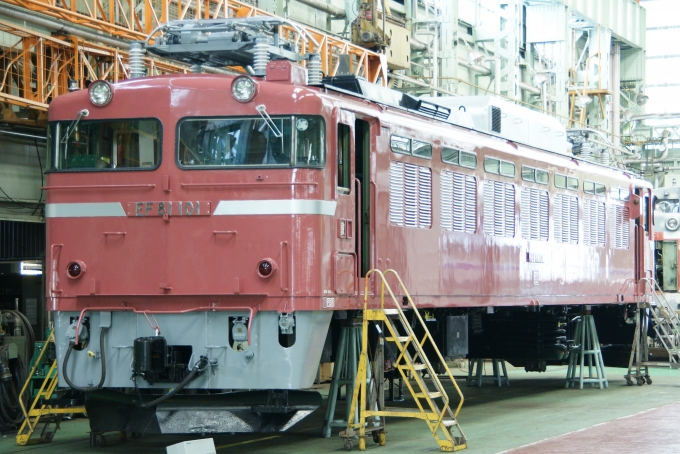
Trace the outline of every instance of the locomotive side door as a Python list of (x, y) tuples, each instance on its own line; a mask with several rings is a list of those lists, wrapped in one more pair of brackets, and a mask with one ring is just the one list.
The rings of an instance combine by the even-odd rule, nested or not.
[(354, 291), (359, 295), (363, 289), (362, 279), (371, 268), (372, 244), (371, 212), (372, 208), (371, 200), (374, 195), (371, 191), (372, 168), (372, 162), (370, 150), (372, 137), (371, 130), (378, 123), (355, 117), (355, 113), (339, 110), (337, 114), (337, 185), (339, 209), (338, 216), (349, 218), (346, 232), (342, 233), (342, 237), (353, 240), (344, 243), (343, 252), (348, 253), (347, 247), (353, 242), (353, 247), (352, 251), (356, 261), (355, 274), (354, 278), (359, 285)]
[[(638, 283), (640, 279), (645, 278), (653, 277), (653, 262), (654, 244), (652, 240), (651, 217), (651, 191), (646, 188), (633, 188), (633, 195), (631, 198), (631, 213), (635, 219), (634, 242), (635, 254), (635, 279)], [(638, 291), (642, 295), (651, 290), (646, 283), (642, 283), (639, 287)]]
[(369, 122), (362, 119), (355, 119), (355, 146), (355, 184), (359, 190), (355, 192), (356, 235), (357, 241), (355, 245), (357, 255), (359, 259), (358, 268), (358, 277), (365, 277), (367, 272), (371, 269), (371, 175), (371, 157), (370, 153), (371, 137), (370, 131), (372, 126)]

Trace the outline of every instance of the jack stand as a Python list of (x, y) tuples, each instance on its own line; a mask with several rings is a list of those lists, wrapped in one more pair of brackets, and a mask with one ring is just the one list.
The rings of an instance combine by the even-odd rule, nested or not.
[(468, 375), (466, 381), (467, 386), (475, 385), (481, 388), (483, 381), (491, 381), (499, 387), (504, 386), (502, 385), (510, 386), (510, 382), (507, 373), (505, 362), (503, 359), (492, 359), (493, 375), (483, 375), (483, 371), (485, 362), (484, 358), (472, 358), (468, 360)]
[[(327, 438), (331, 436), (332, 428), (347, 428), (347, 418), (350, 413), (351, 399), (351, 394), (356, 382), (358, 360), (361, 350), (361, 334), (362, 324), (354, 324), (353, 320), (348, 320), (347, 325), (342, 327), (339, 340), (338, 351), (328, 396), (327, 410), (322, 429), (322, 436)], [(341, 386), (345, 386), (346, 411), (344, 420), (333, 420), (338, 399), (341, 392)], [(358, 420), (358, 414), (354, 418)]]
[[(565, 388), (569, 388), (578, 384), (581, 390), (584, 384), (590, 384), (592, 388), (597, 383), (600, 389), (608, 388), (608, 381), (606, 377), (600, 346), (596, 330), (593, 316), (589, 314), (578, 318), (575, 329), (574, 340), (580, 345), (570, 352)], [(589, 373), (588, 377), (584, 377), (584, 370), (586, 359)], [(575, 374), (578, 367), (579, 373), (578, 378)], [(597, 375), (593, 376), (593, 366)]]

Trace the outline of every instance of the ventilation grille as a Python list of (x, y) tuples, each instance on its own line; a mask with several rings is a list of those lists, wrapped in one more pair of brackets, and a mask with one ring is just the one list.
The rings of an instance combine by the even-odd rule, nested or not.
[(486, 180), (483, 186), (484, 207), (483, 211), (484, 215), (483, 229), (486, 234), (495, 236), (514, 237), (515, 231), (515, 189), (513, 184), (506, 183), (490, 180)]
[(491, 106), (491, 117), (490, 119), (491, 123), (490, 127), (492, 132), (501, 133), (501, 110), (499, 107)]
[(522, 190), (520, 203), (521, 207), (521, 233), (523, 239), (547, 241), (549, 236), (549, 207), (548, 202), (549, 200), (548, 191), (531, 188), (523, 188)]
[(475, 233), (476, 227), (476, 195), (477, 189), (476, 178), (472, 176), (452, 172), (444, 170), (441, 176), (441, 228), (447, 230), (456, 232)]
[(577, 197), (561, 194), (555, 195), (554, 203), (555, 209), (554, 214), (554, 218), (555, 241), (559, 243), (565, 243), (578, 244), (578, 201)]
[(611, 209), (610, 219), (611, 237), (612, 242), (611, 247), (619, 249), (629, 249), (630, 245), (630, 225), (629, 208), (621, 205), (613, 205)]
[(605, 245), (606, 230), (605, 225), (605, 203), (594, 200), (585, 200), (583, 208), (584, 218), (584, 244), (594, 246), (604, 247)]
[(44, 257), (46, 232), (44, 223), (34, 223), (10, 221), (0, 221), (0, 260), (36, 260)]
[(396, 225), (408, 227), (430, 228), (432, 219), (432, 187), (431, 168), (395, 161), (391, 161), (390, 166), (390, 222)]

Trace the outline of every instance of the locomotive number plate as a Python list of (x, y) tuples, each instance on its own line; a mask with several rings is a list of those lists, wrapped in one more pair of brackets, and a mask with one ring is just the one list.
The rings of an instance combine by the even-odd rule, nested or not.
[(207, 216), (211, 214), (211, 203), (207, 201), (142, 201), (127, 203), (127, 216), (131, 217), (168, 216)]

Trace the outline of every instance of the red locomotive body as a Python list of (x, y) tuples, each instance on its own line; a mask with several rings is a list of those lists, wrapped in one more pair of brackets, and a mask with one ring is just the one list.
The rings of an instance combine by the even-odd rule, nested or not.
[[(638, 279), (650, 273), (651, 229), (648, 224), (650, 185), (621, 171), (517, 143), (493, 135), (331, 86), (307, 86), (302, 69), (288, 62), (271, 62), (265, 79), (221, 75), (186, 75), (132, 79), (112, 86), (98, 81), (88, 89), (55, 99), (49, 111), (52, 169), (47, 177), (48, 295), (56, 326), (58, 359), (76, 387), (93, 386), (100, 378), (100, 365), (78, 349), (83, 342), (106, 353), (107, 372), (102, 388), (171, 388), (181, 381), (186, 389), (299, 389), (311, 386), (334, 311), (361, 310), (365, 273), (372, 268), (397, 270), (419, 307), (436, 309), (441, 316), (484, 307), (534, 307), (634, 303), (642, 297)], [(213, 370), (187, 381), (187, 372), (196, 367)], [(98, 106), (91, 101), (109, 88), (109, 100)], [(517, 355), (540, 359), (541, 352)], [(160, 432), (183, 431), (161, 426)], [(162, 362), (153, 362), (160, 350)]]

